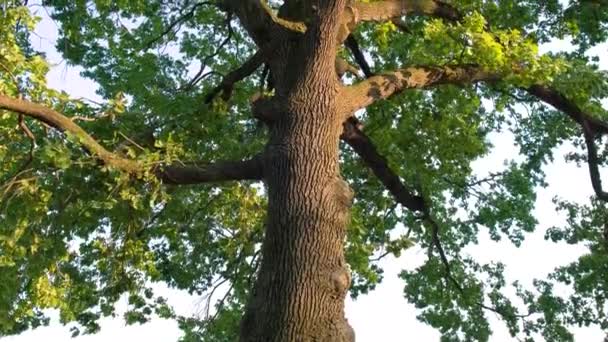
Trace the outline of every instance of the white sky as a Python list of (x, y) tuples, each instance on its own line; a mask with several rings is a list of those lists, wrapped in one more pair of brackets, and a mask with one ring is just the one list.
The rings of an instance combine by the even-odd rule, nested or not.
[[(583, 250), (576, 247), (543, 241), (544, 232), (548, 227), (564, 224), (564, 215), (556, 215), (551, 199), (555, 196), (585, 202), (592, 192), (591, 185), (586, 168), (578, 168), (572, 164), (566, 164), (561, 157), (568, 148), (564, 147), (556, 154), (556, 163), (546, 168), (548, 188), (538, 190), (535, 214), (539, 222), (538, 230), (526, 239), (519, 249), (507, 242), (495, 243), (483, 235), (480, 239), (480, 245), (467, 250), (479, 260), (502, 260), (506, 265), (507, 284), (517, 279), (524, 284), (530, 284), (531, 280), (549, 272), (555, 267), (574, 260)], [(404, 268), (413, 269), (424, 260), (424, 252), (418, 248), (411, 248), (398, 259), (388, 258), (384, 261), (384, 281), (375, 291), (354, 301), (347, 299), (346, 314), (355, 331), (357, 342), (396, 341), (439, 341), (439, 335), (434, 329), (417, 321), (414, 307), (408, 304), (402, 295), (404, 283), (396, 275)], [(58, 341), (89, 342), (114, 340), (175, 341), (181, 333), (174, 321), (155, 319), (144, 325), (126, 326), (120, 317), (116, 319), (103, 319), (101, 332), (95, 335), (80, 336), (74, 339), (70, 338), (69, 327), (61, 326), (55, 319), (50, 326), (26, 332), (19, 336), (0, 338), (0, 342)], [(38, 37), (33, 38), (37, 49), (48, 52), (48, 59), (57, 65), (51, 70), (48, 78), (50, 87), (64, 90), (74, 97), (96, 99), (94, 82), (79, 77), (79, 68), (66, 67), (53, 47), (57, 32), (55, 24), (45, 19), (37, 30)], [(517, 150), (508, 135), (494, 136), (493, 142), (496, 147), (492, 154), (475, 165), (477, 170), (484, 173), (501, 167), (504, 160), (515, 155)], [(199, 297), (192, 297), (184, 293), (159, 286), (159, 294), (167, 296), (178, 312), (185, 314), (199, 312), (201, 308)], [(598, 329), (575, 329), (575, 341), (602, 342), (605, 335)], [(490, 341), (512, 341), (504, 325), (489, 312), (494, 334)], [(606, 44), (594, 49), (593, 54), (602, 57), (602, 69), (608, 69), (608, 52)], [(556, 42), (545, 46), (540, 50), (551, 51), (568, 49), (569, 45), (564, 42)], [(125, 307), (124, 301), (119, 307)]]

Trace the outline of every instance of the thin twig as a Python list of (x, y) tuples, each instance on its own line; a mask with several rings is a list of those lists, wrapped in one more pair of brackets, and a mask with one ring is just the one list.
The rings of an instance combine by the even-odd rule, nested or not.
[(193, 5), (193, 6), (189, 11), (185, 13), (169, 24), (165, 30), (158, 36), (145, 44), (145, 49), (149, 49), (154, 44), (160, 40), (166, 35), (173, 31), (175, 27), (179, 25), (186, 20), (190, 19), (194, 14), (198, 7), (205, 5), (209, 5), (213, 3), (208, 1), (204, 1)]
[(229, 43), (233, 37), (234, 31), (232, 27), (231, 22), (232, 17), (229, 15), (226, 20), (228, 28), (228, 33), (226, 38), (221, 42), (216, 50), (212, 54), (207, 56), (201, 61), (201, 65), (199, 70), (195, 76), (186, 84), (182, 86), (177, 90), (181, 91), (186, 90), (191, 90), (197, 84), (202, 80), (207, 77), (214, 74), (220, 74), (215, 71), (210, 71), (204, 74), (204, 71), (211, 60), (217, 56), (225, 46), (225, 45)]

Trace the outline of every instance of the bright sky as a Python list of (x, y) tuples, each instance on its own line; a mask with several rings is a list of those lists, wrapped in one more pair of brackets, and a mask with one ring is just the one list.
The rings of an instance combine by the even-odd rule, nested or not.
[[(547, 182), (554, 185), (539, 190), (535, 213), (539, 223), (537, 231), (526, 239), (519, 249), (507, 242), (501, 244), (493, 242), (486, 236), (480, 237), (480, 245), (469, 249), (469, 253), (479, 260), (502, 260), (507, 266), (506, 272), (507, 284), (518, 278), (524, 285), (531, 284), (532, 278), (541, 278), (555, 267), (573, 260), (585, 250), (563, 244), (556, 244), (543, 241), (545, 229), (565, 222), (564, 215), (556, 215), (551, 199), (556, 196), (585, 202), (592, 192), (590, 181), (586, 168), (578, 168), (572, 164), (566, 164), (561, 157), (569, 148), (563, 146), (556, 155), (556, 162), (546, 168)], [(439, 335), (435, 330), (417, 321), (414, 307), (408, 304), (402, 295), (404, 283), (396, 275), (403, 269), (413, 269), (421, 263), (425, 252), (417, 248), (411, 248), (398, 259), (388, 258), (383, 261), (385, 272), (384, 282), (373, 292), (354, 301), (347, 299), (346, 314), (355, 331), (358, 342), (429, 341), (439, 341)], [(62, 326), (55, 319), (50, 326), (26, 332), (19, 336), (0, 338), (1, 342), (65, 341), (82, 342), (131, 340), (135, 339), (149, 342), (176, 341), (181, 332), (173, 321), (155, 319), (144, 325), (126, 326), (121, 317), (114, 319), (103, 319), (101, 333), (71, 339), (68, 327)], [(95, 84), (78, 76), (79, 68), (67, 67), (54, 49), (57, 30), (54, 23), (45, 18), (37, 30), (38, 37), (34, 37), (35, 47), (48, 53), (48, 58), (54, 66), (49, 75), (49, 83), (51, 87), (64, 90), (73, 96), (95, 99)], [(489, 156), (475, 165), (477, 172), (484, 173), (501, 168), (504, 160), (515, 155), (517, 151), (509, 135), (497, 135), (492, 139), (496, 150)], [(202, 309), (201, 299), (158, 285), (159, 294), (167, 296), (179, 314), (199, 313)], [(513, 341), (504, 326), (493, 314), (489, 314), (494, 332), (491, 342)], [(575, 329), (576, 341), (603, 342), (604, 334), (598, 329)], [(592, 54), (600, 56), (602, 60), (602, 69), (608, 70), (608, 53), (607, 44), (593, 49)], [(567, 42), (556, 42), (542, 47), (543, 52), (569, 49)], [(127, 303), (123, 302), (119, 306), (124, 308)]]

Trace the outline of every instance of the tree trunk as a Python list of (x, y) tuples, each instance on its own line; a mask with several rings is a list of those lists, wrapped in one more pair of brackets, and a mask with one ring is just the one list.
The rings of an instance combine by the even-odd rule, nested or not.
[(338, 147), (342, 124), (337, 106), (337, 94), (340, 86), (335, 71), (335, 41), (333, 37), (322, 39), (313, 36), (323, 34), (324, 29), (321, 25), (316, 32), (308, 32), (306, 37), (285, 50), (287, 55), (286, 72), (273, 70), (273, 75), (285, 75), (284, 79), (277, 79), (275, 102), (278, 113), (272, 116), (277, 119), (270, 124), (270, 139), (265, 151), (264, 172), (269, 197), (268, 220), (262, 253), (262, 264), (241, 325), (241, 342), (306, 341), (354, 342), (354, 335), (344, 316), (344, 299), (350, 284), (350, 271), (345, 261), (343, 249), (346, 227), (353, 195), (347, 184), (340, 176), (338, 160)]

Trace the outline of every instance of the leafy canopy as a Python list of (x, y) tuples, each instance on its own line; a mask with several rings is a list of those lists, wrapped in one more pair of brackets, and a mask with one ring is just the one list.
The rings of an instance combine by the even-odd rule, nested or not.
[[(430, 250), (423, 266), (402, 273), (405, 297), (420, 310), (419, 319), (440, 330), (443, 341), (489, 341), (491, 332), (487, 316), (496, 311), (513, 334), (527, 341), (542, 335), (546, 341), (573, 341), (570, 327), (596, 325), (608, 331), (608, 207), (599, 197), (583, 205), (556, 198), (555, 205), (569, 217), (566, 226), (548, 229), (546, 240), (586, 246), (587, 254), (527, 288), (503, 276), (504, 263), (483, 264), (462, 252), (467, 246), (477, 243), (480, 232), (487, 231), (493, 240), (507, 240), (517, 246), (538, 227), (532, 214), (537, 190), (545, 185), (543, 169), (553, 160), (555, 148), (569, 142), (579, 150), (568, 157), (574, 162), (588, 161), (581, 125), (524, 91), (536, 84), (551, 86), (596, 120), (608, 120), (602, 101), (608, 93), (607, 76), (585, 52), (608, 38), (608, 6), (602, 1), (447, 0), (465, 16), (457, 22), (424, 16), (361, 24), (354, 34), (376, 72), (387, 71), (410, 65), (475, 65), (502, 76), (500, 80), (474, 85), (446, 85), (431, 89), (407, 91), (372, 105), (359, 117), (367, 133), (404, 183), (413, 184), (431, 207), (435, 228), (421, 221), (419, 215), (400, 206), (349, 147), (342, 148), (342, 172), (357, 195), (346, 241), (347, 258), (353, 273), (352, 297), (367, 293), (382, 281), (381, 256), (397, 255), (414, 245)], [(99, 318), (116, 315), (114, 304), (125, 293), (129, 300), (128, 323), (146, 322), (152, 315), (177, 319), (185, 332), (183, 340), (234, 341), (240, 316), (258, 265), (266, 199), (260, 183), (246, 182), (191, 187), (162, 185), (151, 173), (135, 177), (99, 163), (79, 144), (80, 138), (6, 111), (0, 113), (0, 334), (15, 334), (48, 323), (44, 309), (59, 309), (62, 324), (74, 322), (73, 334), (97, 332)], [(255, 52), (255, 46), (234, 16), (223, 11), (213, 2), (138, 0), (64, 0), (42, 1), (60, 30), (56, 47), (70, 65), (82, 66), (82, 75), (97, 82), (100, 104), (46, 87), (49, 64), (30, 42), (41, 8), (14, 0), (0, 0), (0, 94), (43, 104), (69, 116), (108, 149), (147, 165), (177, 161), (241, 159), (259, 151), (265, 142), (265, 129), (250, 116), (249, 100), (266, 80), (262, 69), (237, 84), (231, 95), (205, 101), (211, 90)], [(151, 287), (157, 281), (199, 296), (226, 285), (229, 293), (217, 303), (215, 314), (205, 319), (179, 316)], [(492, 152), (491, 133), (512, 132), (520, 155), (487, 177), (473, 174), (472, 163)], [(566, 38), (577, 48), (572, 52), (539, 55), (538, 44)], [(553, 290), (561, 284), (572, 287), (571, 295), (561, 296)], [(449, 262), (449, 269), (437, 248), (439, 240)], [(339, 53), (354, 64), (353, 56), (345, 49)], [(271, 0), (269, 6), (277, 10), (282, 2)], [(600, 150), (600, 166), (606, 153)]]

